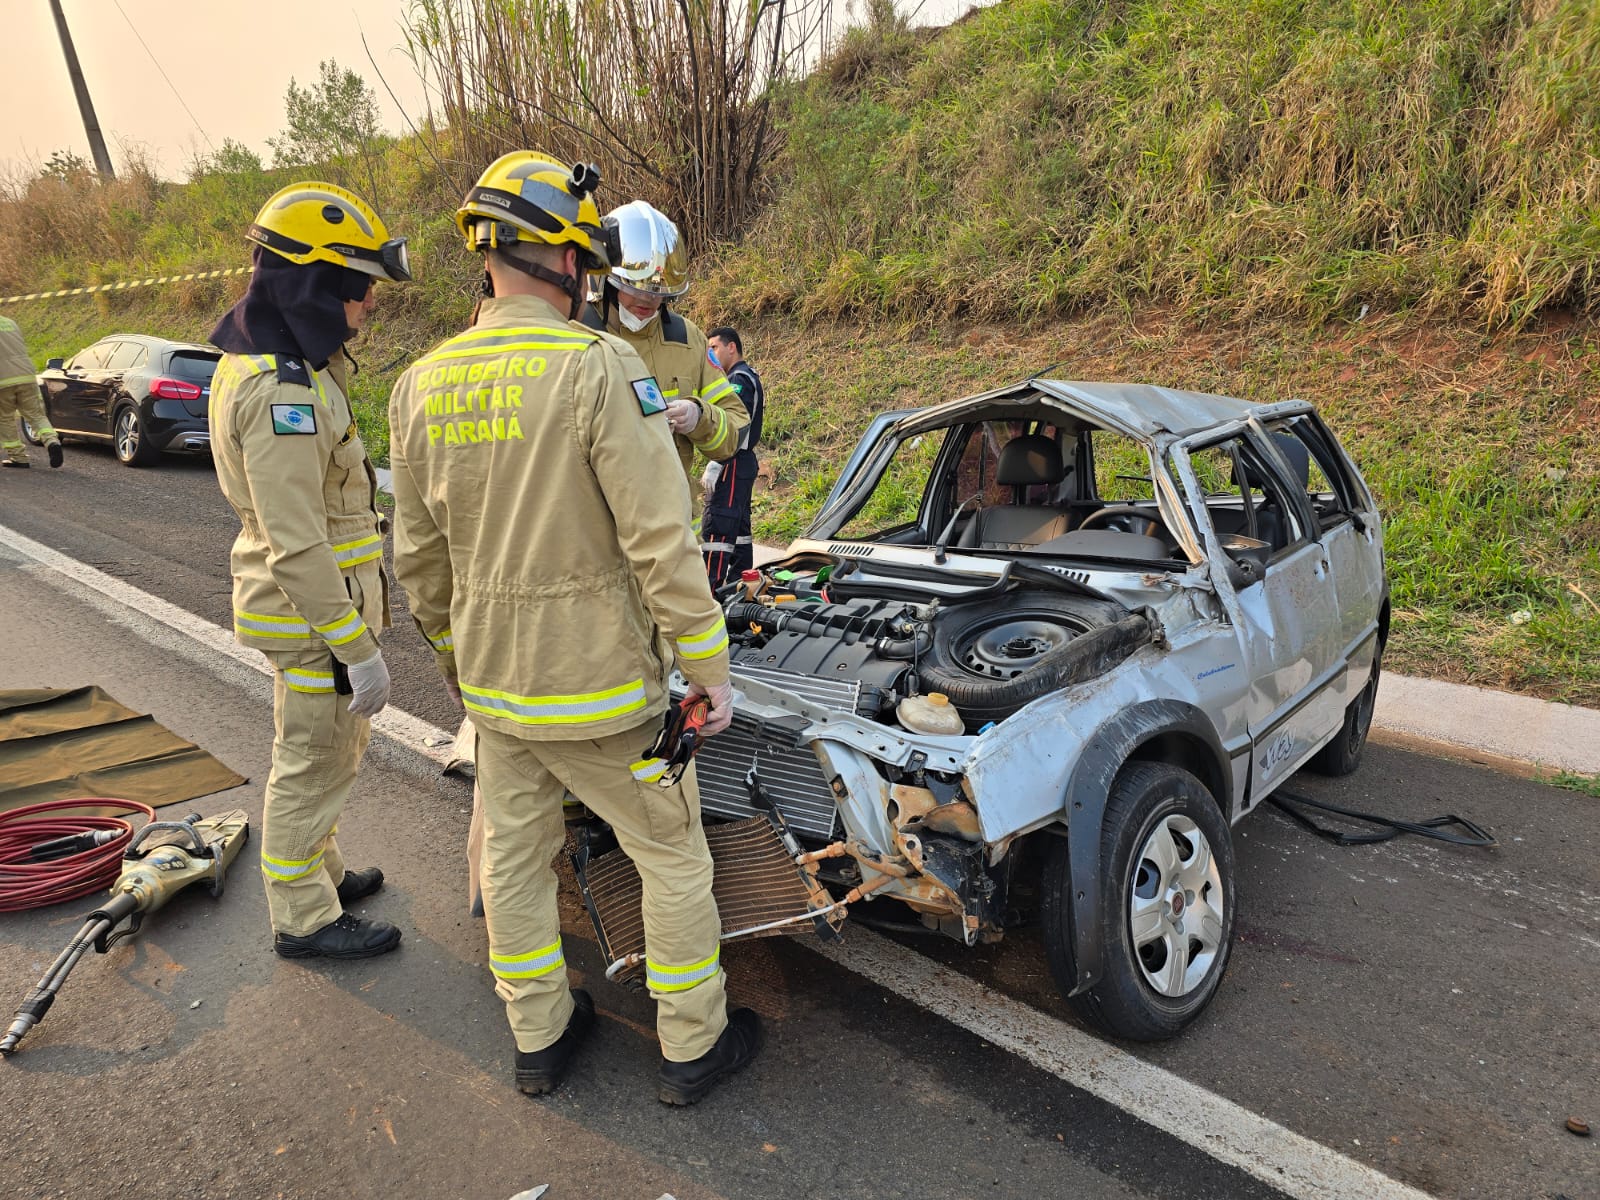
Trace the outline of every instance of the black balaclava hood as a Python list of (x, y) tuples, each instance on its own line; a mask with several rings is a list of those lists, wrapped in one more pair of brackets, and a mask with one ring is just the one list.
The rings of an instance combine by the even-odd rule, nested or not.
[(254, 270), (245, 296), (227, 312), (209, 336), (212, 343), (229, 353), (284, 354), (304, 358), (313, 369), (322, 370), (351, 334), (343, 308), (344, 301), (364, 299), (372, 277), (367, 274), (331, 263), (295, 264), (258, 246), (253, 255)]

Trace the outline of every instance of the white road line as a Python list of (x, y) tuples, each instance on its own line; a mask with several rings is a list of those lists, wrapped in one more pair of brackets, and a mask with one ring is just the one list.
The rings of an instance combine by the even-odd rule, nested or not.
[[(0, 525), (0, 543), (51, 569), (89, 591), (100, 594), (118, 606), (147, 617), (194, 640), (203, 647), (270, 678), (273, 670), (259, 651), (239, 645), (230, 632), (172, 604)], [(373, 728), (406, 747), (444, 765), (450, 758), (454, 736), (399, 709), (387, 708), (372, 721)]]
[(1428, 1196), (1218, 1095), (863, 928), (847, 927), (844, 946), (815, 945), (818, 953), (894, 993), (1220, 1161), (1237, 1168), (1298, 1200), (1429, 1200)]
[[(1428, 1194), (1409, 1187), (1197, 1085), (861, 928), (854, 928), (843, 947), (800, 942), (863, 977), (1222, 1162), (1235, 1167), (1298, 1200), (1322, 1200), (1327, 1196), (1364, 1200), (1429, 1200)], [(259, 653), (235, 644), (230, 632), (0, 525), (0, 541), (81, 587), (189, 637), (206, 648), (267, 675), (271, 673)], [(386, 709), (372, 725), (397, 743), (442, 763), (449, 755), (452, 735), (406, 713)]]

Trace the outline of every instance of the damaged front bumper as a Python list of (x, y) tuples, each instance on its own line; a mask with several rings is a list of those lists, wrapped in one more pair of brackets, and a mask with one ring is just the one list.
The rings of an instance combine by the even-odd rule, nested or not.
[(735, 667), (736, 708), (733, 728), (709, 740), (696, 759), (702, 810), (710, 816), (739, 819), (757, 814), (741, 784), (752, 771), (797, 834), (813, 847), (805, 855), (845, 904), (870, 898), (893, 897), (917, 912), (924, 924), (970, 944), (1000, 937), (1006, 904), (1011, 836), (987, 841), (966, 772), (977, 737), (921, 735), (891, 728), (827, 703), (827, 696), (801, 694), (793, 685)]

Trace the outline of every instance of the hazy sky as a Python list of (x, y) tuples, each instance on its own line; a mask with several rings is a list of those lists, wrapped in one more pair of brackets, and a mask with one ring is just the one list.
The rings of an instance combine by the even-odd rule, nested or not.
[[(422, 110), (423, 89), (401, 47), (405, 0), (276, 0), (248, 5), (237, 0), (63, 0), (63, 6), (98, 118), (115, 163), (121, 165), (121, 143), (142, 145), (154, 153), (167, 177), (180, 177), (195, 149), (208, 150), (205, 139), (134, 33), (140, 35), (211, 141), (220, 146), (225, 136), (241, 141), (270, 160), (266, 141), (284, 126), (284, 95), (292, 76), (304, 85), (316, 79), (318, 62), (330, 57), (366, 76), (379, 96), (382, 123), (393, 131), (401, 128), (400, 116), (373, 71), (361, 42), (361, 32), (389, 83), (413, 116)], [(10, 169), (42, 160), (62, 148), (91, 157), (47, 0), (0, 0), (0, 166)]]
[[(63, 6), (101, 127), (115, 164), (121, 165), (123, 145), (144, 147), (154, 155), (164, 176), (179, 179), (194, 153), (210, 149), (201, 130), (219, 147), (226, 136), (245, 143), (271, 163), (266, 139), (283, 130), (285, 92), (292, 77), (304, 85), (316, 79), (319, 60), (331, 58), (363, 75), (378, 94), (382, 122), (391, 132), (404, 132), (402, 118), (369, 63), (361, 35), (405, 110), (415, 118), (423, 111), (424, 89), (402, 48), (406, 0), (272, 0), (247, 5), (239, 0), (63, 0)], [(40, 164), (59, 148), (91, 157), (47, 0), (0, 0), (0, 169), (8, 173)], [(901, 11), (915, 11), (915, 23), (947, 21), (956, 13), (989, 0), (900, 0)], [(836, 0), (836, 25), (849, 21), (850, 0)]]

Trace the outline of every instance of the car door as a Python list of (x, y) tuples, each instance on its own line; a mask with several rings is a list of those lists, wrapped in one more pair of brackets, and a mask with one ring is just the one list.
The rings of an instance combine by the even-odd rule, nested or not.
[(1242, 663), (1249, 676), (1245, 717), (1253, 748), (1250, 790), (1256, 798), (1288, 777), (1338, 728), (1343, 717), (1344, 655), (1339, 602), (1328, 555), (1302, 491), (1284, 481), (1282, 467), (1258, 428), (1243, 422), (1224, 431), (1212, 431), (1181, 442), (1173, 450), (1174, 464), (1212, 568), (1213, 583), (1236, 635)]
[[(90, 412), (96, 405), (96, 393), (103, 389), (105, 363), (120, 341), (107, 338), (82, 350), (64, 365), (59, 380), (51, 380), (51, 420), (58, 429), (66, 432), (104, 437), (107, 433), (103, 419), (97, 422), (91, 419)], [(103, 413), (104, 404), (102, 399), (97, 405)]]
[(119, 396), (125, 393), (124, 382), (126, 375), (142, 366), (148, 357), (147, 347), (140, 342), (124, 341), (117, 344), (108, 356), (103, 369), (100, 388), (90, 396), (86, 409), (86, 419), (96, 422), (96, 428), (102, 430), (108, 436), (112, 436), (112, 420)]
[[(1317, 537), (1326, 550), (1338, 600), (1345, 653), (1364, 679), (1377, 630), (1385, 592), (1380, 521), (1374, 499), (1326, 426), (1315, 414), (1307, 412), (1268, 426), (1276, 445), (1289, 448), (1292, 457), (1304, 464), (1304, 476), (1299, 481), (1318, 529)], [(1298, 450), (1286, 439), (1300, 443)]]

